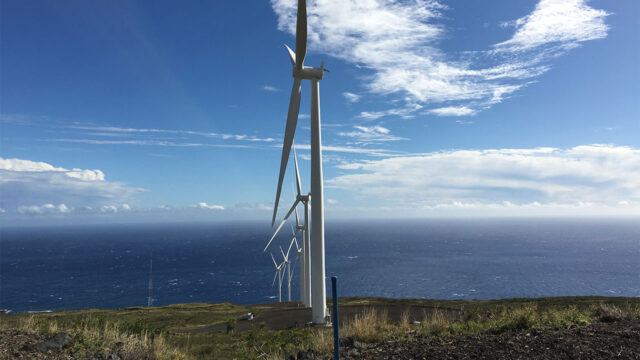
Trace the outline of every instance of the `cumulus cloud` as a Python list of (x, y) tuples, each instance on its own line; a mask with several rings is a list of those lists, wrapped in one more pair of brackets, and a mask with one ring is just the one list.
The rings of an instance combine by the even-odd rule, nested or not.
[[(540, 0), (533, 12), (512, 22), (516, 32), (509, 38), (469, 58), (469, 53), (447, 54), (438, 47), (439, 43), (447, 34), (447, 30), (440, 22), (444, 13), (450, 10), (438, 0), (397, 1), (377, 0), (364, 1), (350, 0), (309, 1), (307, 6), (309, 41), (311, 51), (328, 54), (365, 69), (370, 73), (365, 82), (369, 91), (378, 94), (398, 94), (409, 103), (432, 107), (444, 102), (480, 111), (500, 102), (538, 76), (550, 69), (548, 61), (582, 42), (605, 37), (608, 29), (604, 22), (607, 12), (589, 7), (584, 0)], [(279, 29), (295, 34), (297, 1), (293, 0), (270, 0), (277, 17)], [(364, 113), (362, 117), (409, 116), (390, 111)]]
[(352, 138), (354, 143), (359, 144), (366, 144), (371, 143), (392, 141), (403, 140), (408, 140), (405, 138), (396, 136), (391, 134), (389, 129), (385, 128), (381, 126), (354, 126), (355, 131), (345, 132), (339, 132), (338, 135), (346, 137)]
[(547, 148), (517, 149), (457, 150), (342, 164), (338, 168), (350, 172), (327, 181), (327, 186), (346, 189), (381, 199), (394, 206), (436, 207), (449, 206), (467, 207), (506, 206), (520, 207), (551, 206), (558, 208), (601, 206), (616, 207), (622, 204), (640, 204), (640, 149), (608, 145), (586, 145), (565, 149)]
[(205, 202), (201, 202), (197, 204), (196, 207), (200, 209), (211, 210), (223, 210), (225, 209), (224, 206), (220, 205), (209, 205)]
[(97, 211), (94, 209), (117, 210), (126, 210), (131, 208), (125, 203), (138, 193), (146, 190), (130, 187), (120, 182), (107, 181), (103, 172), (97, 169), (68, 169), (61, 167), (57, 167), (47, 163), (20, 159), (8, 159), (0, 158), (0, 205), (9, 212), (16, 212), (20, 214), (39, 214), (70, 213), (74, 211)]
[(268, 85), (264, 85), (262, 88), (262, 90), (270, 92), (277, 92), (280, 90), (275, 87)]
[(36, 205), (26, 206), (22, 206), (18, 207), (18, 212), (21, 214), (33, 215), (52, 214), (62, 214), (69, 213), (70, 209), (64, 204), (55, 205), (51, 204), (45, 204), (40, 206)]

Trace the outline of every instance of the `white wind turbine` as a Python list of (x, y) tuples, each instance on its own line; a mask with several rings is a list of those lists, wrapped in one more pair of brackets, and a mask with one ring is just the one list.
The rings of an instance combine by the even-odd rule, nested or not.
[[(296, 53), (287, 47), (293, 66), (293, 74), (294, 79), (287, 117), (279, 177), (272, 221), (272, 227), (275, 223), (282, 184), (295, 133), (299, 112), (301, 93), (301, 80), (310, 80), (311, 84), (311, 193), (313, 197), (312, 203), (313, 243), (311, 251), (312, 258), (311, 285), (312, 324), (326, 324), (327, 319), (325, 271), (324, 229), (322, 158), (320, 114), (319, 83), (324, 74), (324, 63), (318, 68), (304, 66), (304, 61), (306, 54), (307, 34), (306, 0), (298, 0), (296, 32)], [(297, 199), (288, 215), (292, 212), (295, 207), (301, 200)]]
[[(301, 231), (302, 235), (302, 247), (296, 249), (301, 249), (303, 257), (301, 263), (301, 280), (300, 284), (301, 294), (300, 299), (305, 307), (311, 307), (311, 265), (309, 229), (308, 227), (310, 206), (309, 203), (311, 197), (310, 194), (303, 195), (301, 189), (301, 184), (297, 159), (297, 155), (295, 150), (295, 146), (292, 142), (292, 147), (294, 155), (295, 172), (297, 193), (296, 200), (290, 210), (278, 226), (264, 249), (265, 252), (269, 246), (277, 235), (293, 211), (295, 211), (296, 219), (296, 229), (293, 234), (295, 238), (295, 231)], [(304, 207), (305, 222), (301, 226), (297, 208), (298, 203), (302, 203)]]
[[(297, 207), (296, 209), (296, 229), (292, 228), (293, 237), (292, 240), (296, 247), (296, 258), (300, 263), (300, 297), (301, 301), (305, 307), (310, 307), (309, 300), (310, 302), (310, 277), (309, 279), (310, 272), (308, 268), (311, 264), (305, 259), (309, 256), (309, 252), (305, 250), (304, 234), (309, 232), (305, 232), (305, 225), (300, 225), (298, 217)], [(298, 231), (302, 231), (303, 236), (302, 247), (298, 244), (296, 236)]]
[(272, 254), (271, 253), (271, 258), (272, 258), (276, 273), (272, 282), (272, 287), (275, 283), (276, 277), (277, 275), (278, 281), (278, 302), (282, 302), (281, 295), (282, 280), (282, 276), (281, 272), (283, 263), (277, 264)]
[(289, 246), (288, 250), (285, 254), (282, 248), (283, 247), (280, 247), (280, 251), (283, 257), (283, 263), (286, 269), (287, 275), (288, 294), (287, 301), (291, 302), (291, 276), (292, 278), (291, 269), (291, 261), (289, 260), (289, 256), (293, 242), (294, 241), (292, 241)]

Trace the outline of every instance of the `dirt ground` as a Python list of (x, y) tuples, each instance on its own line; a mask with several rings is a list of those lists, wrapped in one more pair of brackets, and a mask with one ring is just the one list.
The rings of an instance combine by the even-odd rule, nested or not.
[[(311, 308), (306, 308), (298, 307), (298, 303), (292, 302), (284, 302), (274, 306), (274, 304), (270, 304), (270, 308), (260, 313), (256, 314), (253, 320), (238, 320), (236, 327), (236, 331), (247, 331), (253, 329), (259, 329), (261, 323), (264, 323), (264, 328), (274, 330), (280, 330), (308, 326), (311, 318)], [(405, 312), (409, 315), (409, 321), (421, 321), (426, 317), (430, 316), (436, 309), (448, 319), (458, 319), (462, 314), (461, 310), (456, 309), (421, 306), (409, 306), (401, 304), (387, 304), (383, 305), (342, 305), (339, 309), (339, 320), (341, 324), (351, 321), (357, 314), (361, 314), (368, 309), (372, 309), (379, 313), (386, 312), (389, 320), (394, 321), (399, 321)], [(185, 333), (222, 332), (226, 331), (226, 323), (209, 326), (182, 330), (176, 332)]]

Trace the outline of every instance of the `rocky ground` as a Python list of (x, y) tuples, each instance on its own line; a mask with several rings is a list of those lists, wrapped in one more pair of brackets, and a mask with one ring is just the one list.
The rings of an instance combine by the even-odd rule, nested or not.
[(8, 330), (0, 330), (0, 360), (18, 359), (41, 360), (39, 359), (58, 360), (69, 360), (73, 359), (92, 360), (135, 360), (119, 350), (122, 344), (118, 344), (111, 350), (101, 354), (95, 353), (72, 354), (69, 348), (72, 347), (74, 342), (71, 336), (63, 332), (47, 335), (42, 335), (37, 333), (10, 329)]
[[(407, 339), (393, 339), (374, 344), (364, 344), (348, 339), (342, 339), (341, 359), (427, 359), (431, 360), (446, 359), (582, 359), (640, 359), (640, 320), (622, 320), (610, 323), (600, 323), (585, 327), (557, 330), (534, 330), (512, 331), (496, 334), (485, 334), (474, 336), (442, 337), (426, 337), (415, 334)], [(323, 359), (312, 352), (300, 352), (296, 359)]]

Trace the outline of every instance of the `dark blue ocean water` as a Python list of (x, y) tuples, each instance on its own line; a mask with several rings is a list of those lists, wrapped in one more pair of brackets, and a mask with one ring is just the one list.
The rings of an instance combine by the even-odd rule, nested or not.
[[(583, 219), (563, 220), (535, 219), (493, 219), (488, 220), (367, 221), (347, 222), (327, 222), (326, 229), (327, 276), (338, 275), (341, 296), (373, 296), (407, 298), (476, 299), (573, 295), (640, 296), (640, 220)], [(190, 302), (231, 302), (243, 304), (275, 301), (276, 288), (272, 287), (273, 269), (270, 257), (262, 251), (271, 230), (268, 225), (255, 223), (223, 224), (111, 225), (0, 230), (0, 307), (15, 311), (96, 308), (117, 308), (147, 304), (149, 257), (153, 257), (153, 289), (154, 305)], [(292, 293), (297, 300), (299, 292), (296, 265)], [(291, 237), (285, 232), (279, 240), (283, 245)]]

